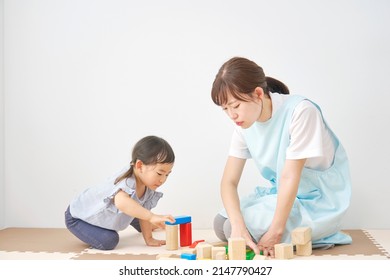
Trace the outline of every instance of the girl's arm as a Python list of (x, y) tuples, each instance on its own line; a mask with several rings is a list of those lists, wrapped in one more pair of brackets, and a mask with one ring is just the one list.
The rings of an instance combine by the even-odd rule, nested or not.
[(142, 234), (146, 244), (149, 246), (159, 246), (167, 244), (165, 240), (158, 240), (153, 238), (152, 233), (152, 227), (153, 227), (151, 223), (145, 220), (139, 220)]
[(249, 233), (247, 229), (240, 209), (240, 205), (238, 191), (238, 185), (246, 160), (230, 156), (229, 156), (227, 161), (225, 167), (221, 183), (221, 194), (223, 203), (228, 215), (232, 228), (231, 237), (241, 237), (245, 238), (247, 245), (253, 249), (256, 254), (259, 254), (259, 250), (255, 243), (253, 242)]
[(114, 197), (114, 203), (117, 208), (124, 213), (130, 216), (138, 218), (140, 220), (144, 220), (149, 222), (161, 228), (165, 228), (165, 222), (167, 221), (172, 223), (176, 222), (172, 215), (157, 215), (153, 213), (139, 204), (134, 200), (124, 191), (120, 190)]
[(285, 227), (288, 218), (296, 197), (301, 175), (306, 159), (301, 159), (297, 160), (286, 160), (282, 173), (277, 198), (277, 204), (273, 219), (269, 229), (260, 240), (258, 244), (264, 255), (274, 257), (274, 253), (273, 249), (274, 245), (280, 243)]

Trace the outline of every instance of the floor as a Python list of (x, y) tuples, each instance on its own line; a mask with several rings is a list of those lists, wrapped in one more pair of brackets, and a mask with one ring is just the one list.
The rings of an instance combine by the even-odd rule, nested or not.
[[(120, 242), (116, 249), (109, 251), (103, 251), (90, 248), (77, 239), (65, 229), (27, 228), (9, 228), (0, 230), (0, 260), (97, 260), (101, 259), (116, 260), (126, 259), (127, 260), (154, 260), (158, 254), (165, 254), (169, 253), (174, 255), (179, 256), (181, 252), (181, 248), (175, 251), (170, 251), (166, 250), (165, 246), (157, 247), (152, 247), (146, 246), (141, 235), (130, 227), (124, 231), (120, 232)], [(294, 256), (293, 260), (331, 260), (335, 259), (352, 260), (390, 260), (390, 230), (383, 230), (366, 229), (362, 230), (343, 230), (353, 237), (353, 244), (339, 246), (326, 250), (313, 250), (312, 256)], [(192, 241), (203, 240), (216, 246), (224, 245), (217, 238), (212, 230), (198, 230), (194, 229), (192, 233)], [(165, 231), (159, 230), (154, 233), (154, 237), (158, 239), (165, 239)]]

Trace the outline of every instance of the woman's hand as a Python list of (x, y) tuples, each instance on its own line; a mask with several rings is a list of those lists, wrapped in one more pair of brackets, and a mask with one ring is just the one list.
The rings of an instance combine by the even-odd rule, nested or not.
[(277, 233), (272, 231), (267, 231), (262, 237), (259, 241), (257, 245), (260, 251), (263, 251), (263, 255), (267, 257), (268, 256), (272, 257), (273, 258), (275, 257), (274, 246), (275, 244), (279, 244), (281, 240), (282, 234)]
[(230, 237), (240, 237), (244, 238), (247, 246), (251, 248), (254, 252), (256, 254), (260, 254), (260, 251), (256, 244), (257, 243), (254, 243), (250, 234), (246, 228), (247, 227), (240, 227), (236, 228), (232, 228), (232, 232)]

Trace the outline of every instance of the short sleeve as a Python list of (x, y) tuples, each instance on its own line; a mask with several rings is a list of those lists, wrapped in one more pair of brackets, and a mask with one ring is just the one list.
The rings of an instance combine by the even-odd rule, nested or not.
[(286, 152), (286, 159), (298, 159), (320, 157), (324, 155), (323, 144), (325, 125), (320, 112), (316, 106), (308, 100), (303, 100), (296, 108), (293, 114), (290, 129), (290, 144)]
[(233, 133), (231, 141), (231, 143), (229, 151), (229, 156), (231, 156), (243, 159), (250, 159), (251, 155), (247, 146), (241, 130), (241, 128), (236, 128)]
[(157, 204), (160, 199), (163, 195), (163, 193), (155, 191), (149, 189), (147, 189), (151, 191), (147, 193), (147, 198), (144, 203), (143, 206), (145, 208), (149, 210), (150, 210), (157, 206)]

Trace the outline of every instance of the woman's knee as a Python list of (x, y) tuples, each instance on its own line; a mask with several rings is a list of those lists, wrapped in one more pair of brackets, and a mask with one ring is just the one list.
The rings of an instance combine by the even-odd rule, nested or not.
[(228, 219), (219, 214), (217, 214), (214, 219), (213, 225), (214, 231), (216, 235), (219, 239), (223, 241), (227, 241), (227, 239), (226, 235), (224, 231), (224, 224), (225, 224), (227, 220)]

